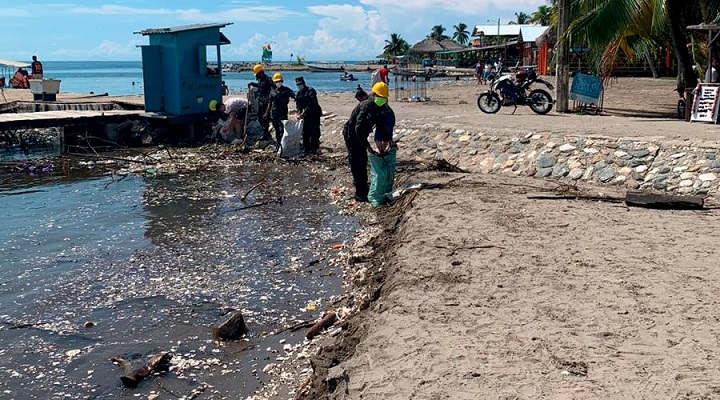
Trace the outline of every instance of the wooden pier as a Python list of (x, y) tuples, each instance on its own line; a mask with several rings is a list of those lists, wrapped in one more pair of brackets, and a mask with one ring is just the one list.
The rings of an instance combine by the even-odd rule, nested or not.
[(88, 125), (105, 125), (122, 122), (128, 120), (135, 120), (148, 115), (142, 110), (121, 110), (99, 111), (87, 111), (74, 110), (70, 111), (52, 111), (21, 113), (10, 113), (0, 114), (0, 131), (5, 130), (27, 129), (57, 127), (79, 126)]

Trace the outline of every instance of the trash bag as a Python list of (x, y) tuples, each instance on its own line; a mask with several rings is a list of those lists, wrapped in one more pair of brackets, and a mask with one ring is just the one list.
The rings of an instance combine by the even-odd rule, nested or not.
[(383, 156), (379, 156), (375, 154), (369, 154), (370, 168), (370, 185), (368, 199), (372, 206), (379, 206), (383, 204), (387, 201), (385, 194), (393, 191), (393, 186), (395, 174), (396, 156), (397, 149), (393, 148)]
[(252, 120), (247, 124), (246, 129), (246, 136), (247, 134), (246, 143), (249, 146), (253, 146), (262, 138), (263, 134), (263, 129), (258, 120)]
[(304, 120), (283, 120), (282, 122), (284, 126), (284, 133), (278, 151), (278, 156), (288, 158), (293, 158), (301, 156), (303, 154), (302, 139), (303, 124)]

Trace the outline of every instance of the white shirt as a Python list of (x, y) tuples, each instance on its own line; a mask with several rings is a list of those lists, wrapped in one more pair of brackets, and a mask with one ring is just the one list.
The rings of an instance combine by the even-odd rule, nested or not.
[(231, 114), (235, 114), (239, 111), (248, 107), (248, 100), (244, 98), (240, 97), (233, 97), (228, 99), (225, 103), (226, 109), (226, 113)]

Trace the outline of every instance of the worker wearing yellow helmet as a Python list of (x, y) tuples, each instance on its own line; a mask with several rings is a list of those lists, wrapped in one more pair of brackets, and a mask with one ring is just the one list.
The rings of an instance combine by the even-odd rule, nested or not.
[(275, 136), (278, 146), (281, 144), (281, 140), (284, 134), (284, 126), (282, 122), (284, 120), (288, 120), (288, 106), (290, 98), (295, 98), (295, 94), (293, 90), (284, 85), (284, 80), (281, 72), (274, 73), (272, 80), (275, 85), (270, 94), (271, 123), (275, 131)]
[[(368, 160), (368, 151), (382, 155), (395, 144), (392, 141), (392, 133), (395, 122), (395, 116), (393, 111), (387, 103), (390, 94), (387, 84), (383, 82), (377, 82), (372, 86), (371, 97), (359, 103), (352, 112), (343, 129), (343, 135), (348, 151), (348, 160), (355, 188), (355, 201), (367, 202), (369, 189), (367, 168)], [(377, 147), (377, 151), (373, 150), (368, 141), (368, 135), (375, 130), (375, 140)]]
[(270, 118), (270, 105), (269, 96), (274, 84), (265, 72), (264, 66), (261, 64), (255, 64), (252, 69), (252, 70), (257, 82), (250, 83), (251, 87), (256, 89), (255, 100), (258, 106), (258, 121), (262, 127), (263, 135), (261, 140), (270, 140), (272, 139), (269, 132)]

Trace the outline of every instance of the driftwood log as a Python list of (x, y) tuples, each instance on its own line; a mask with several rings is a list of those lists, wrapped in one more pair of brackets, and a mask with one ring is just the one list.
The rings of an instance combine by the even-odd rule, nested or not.
[(135, 388), (145, 378), (157, 372), (164, 372), (169, 369), (172, 353), (164, 352), (150, 357), (146, 364), (137, 365), (131, 361), (121, 357), (111, 359), (111, 361), (116, 363), (125, 369), (125, 375), (120, 378), (124, 386), (131, 388)]
[(331, 326), (336, 322), (338, 318), (336, 312), (328, 312), (323, 318), (312, 326), (306, 334), (306, 338), (310, 340), (319, 335), (322, 331)]
[(217, 327), (214, 327), (212, 331), (214, 339), (217, 340), (226, 341), (240, 339), (248, 330), (241, 312), (238, 311), (232, 315), (229, 319)]
[(630, 206), (659, 209), (675, 209), (696, 210), (703, 209), (704, 205), (704, 198), (697, 196), (681, 196), (662, 194), (658, 194), (639, 192), (627, 192), (625, 198), (625, 204)]

